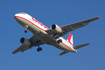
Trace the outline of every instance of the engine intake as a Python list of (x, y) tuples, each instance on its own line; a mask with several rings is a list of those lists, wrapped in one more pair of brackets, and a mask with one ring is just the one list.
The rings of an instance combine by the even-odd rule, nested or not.
[(29, 40), (22, 37), (20, 40), (21, 43), (25, 46), (30, 46), (31, 44), (31, 42)]
[(56, 33), (61, 33), (62, 31), (62, 30), (58, 25), (54, 24), (51, 26), (51, 29)]

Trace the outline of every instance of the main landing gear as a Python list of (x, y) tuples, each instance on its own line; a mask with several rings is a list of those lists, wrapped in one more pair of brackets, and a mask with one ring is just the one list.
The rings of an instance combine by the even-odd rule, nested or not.
[(39, 46), (40, 45), (38, 43), (34, 45), (39, 47), (37, 48), (37, 52), (43, 51), (42, 50), (41, 46), (40, 48)]
[(37, 49), (38, 53), (40, 51), (42, 51), (42, 49), (43, 48), (39, 47)]
[(56, 34), (55, 34), (51, 37), (54, 37), (56, 40), (57, 38), (57, 42), (58, 44), (63, 41), (60, 39), (58, 39), (60, 37)]
[(57, 41), (58, 44), (63, 41), (60, 39)]

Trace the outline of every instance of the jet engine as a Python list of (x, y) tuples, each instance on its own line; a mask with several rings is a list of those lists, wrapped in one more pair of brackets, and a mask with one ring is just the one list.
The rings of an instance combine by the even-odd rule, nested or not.
[(30, 46), (31, 44), (31, 42), (29, 40), (22, 37), (20, 40), (21, 43), (25, 46)]
[(56, 33), (61, 33), (62, 31), (62, 30), (58, 25), (54, 24), (51, 26), (51, 29)]

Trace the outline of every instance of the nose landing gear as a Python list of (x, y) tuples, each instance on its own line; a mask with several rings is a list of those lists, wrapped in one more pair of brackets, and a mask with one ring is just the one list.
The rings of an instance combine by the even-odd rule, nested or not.
[(28, 25), (26, 25), (24, 26), (26, 30), (23, 32), (27, 33), (28, 32), (27, 28), (28, 30)]
[(23, 31), (26, 33), (29, 31), (27, 30)]

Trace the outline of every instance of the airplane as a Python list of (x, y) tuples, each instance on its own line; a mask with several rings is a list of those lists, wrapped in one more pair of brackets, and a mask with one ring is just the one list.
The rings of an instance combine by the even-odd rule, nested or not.
[(13, 52), (12, 51), (13, 55), (19, 52), (23, 52), (27, 50), (28, 49), (30, 49), (35, 46), (36, 48), (36, 46), (38, 47), (37, 50), (38, 52), (42, 51), (42, 48), (38, 46), (45, 44), (52, 45), (61, 50), (62, 50), (64, 51), (59, 54), (59, 55), (63, 55), (67, 53), (72, 52), (76, 53), (79, 48), (89, 45), (89, 43), (84, 44), (76, 46), (73, 45), (73, 35), (70, 33), (67, 40), (66, 40), (61, 36), (63, 36), (69, 32), (71, 31), (75, 31), (77, 29), (85, 26), (86, 27), (89, 23), (90, 22), (94, 21), (95, 20), (100, 19), (100, 17), (96, 17), (86, 20), (78, 22), (71, 24), (70, 24), (63, 26), (59, 26), (56, 24), (52, 24), (50, 28), (48, 28), (48, 27), (44, 25), (40, 22), (30, 15), (26, 13), (23, 12), (15, 14), (14, 19), (15, 17), (15, 19), (19, 24), (25, 28), (25, 31), (23, 32), (27, 33), (28, 31), (28, 30), (32, 32), (33, 34), (33, 36), (29, 39), (27, 39), (23, 37), (20, 40), (20, 41), (22, 45), (14, 51)]

